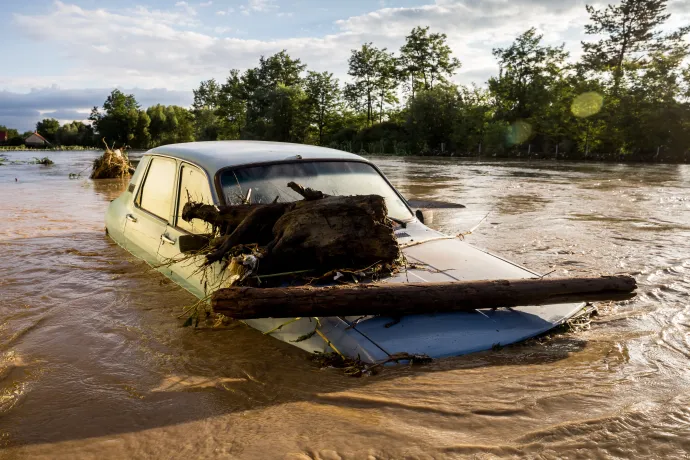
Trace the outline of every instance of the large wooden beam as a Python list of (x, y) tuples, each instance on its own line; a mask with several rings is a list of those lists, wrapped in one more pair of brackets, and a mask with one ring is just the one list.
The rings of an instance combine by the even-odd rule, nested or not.
[(601, 300), (623, 300), (635, 297), (636, 280), (629, 276), (606, 276), (594, 278), (572, 278), (493, 280), (439, 283), (361, 284), (315, 287), (306, 286), (279, 288), (263, 288), (239, 287), (220, 289), (213, 294), (212, 303), (214, 310), (237, 319), (247, 319), (273, 317), (313, 317), (379, 315), (396, 317), (413, 314), (467, 311), (483, 308), (513, 307)]

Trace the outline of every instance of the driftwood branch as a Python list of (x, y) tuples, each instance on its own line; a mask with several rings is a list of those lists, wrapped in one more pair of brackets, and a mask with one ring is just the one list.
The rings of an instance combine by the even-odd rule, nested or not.
[(320, 191), (309, 188), (305, 188), (301, 185), (293, 181), (291, 181), (286, 185), (293, 190), (301, 196), (306, 200), (309, 201), (321, 199), (326, 197), (329, 195), (326, 195)]
[(212, 302), (214, 310), (238, 319), (277, 317), (306, 317), (379, 315), (397, 317), (413, 314), (470, 311), (480, 308), (514, 307), (532, 305), (543, 305), (601, 300), (623, 300), (635, 297), (636, 280), (628, 276), (607, 276), (596, 278), (525, 279), (436, 283), (362, 284), (315, 288), (307, 286), (280, 288), (260, 288), (240, 287), (221, 289), (213, 293)]

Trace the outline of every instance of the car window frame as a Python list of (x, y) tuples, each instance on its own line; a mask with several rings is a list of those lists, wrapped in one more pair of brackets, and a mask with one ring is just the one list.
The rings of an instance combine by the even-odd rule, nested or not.
[(194, 235), (194, 234), (178, 226), (178, 219), (182, 217), (176, 215), (179, 207), (179, 203), (181, 198), (181, 181), (182, 179), (181, 172), (184, 165), (192, 166), (202, 173), (206, 178), (210, 194), (214, 205), (216, 204), (213, 196), (214, 188), (210, 179), (209, 175), (205, 169), (198, 165), (188, 160), (179, 160), (178, 162), (176, 186), (175, 191), (176, 196), (174, 202), (173, 213), (174, 223), (170, 224), (175, 229), (190, 235)]
[(403, 221), (406, 222), (411, 222), (415, 220), (415, 214), (405, 198), (401, 194), (390, 182), (387, 178), (375, 164), (364, 159), (327, 158), (323, 159), (316, 158), (312, 159), (296, 159), (261, 162), (257, 162), (231, 166), (220, 168), (215, 174), (214, 179), (214, 183), (219, 201), (223, 206), (227, 205), (221, 182), (221, 175), (226, 172), (245, 168), (261, 166), (267, 166), (279, 164), (286, 164), (310, 162), (348, 162), (363, 163), (372, 167), (401, 200), (410, 213), (410, 218)]
[(165, 218), (159, 216), (146, 209), (141, 206), (141, 198), (151, 166), (156, 158), (172, 160), (176, 165), (172, 191), (173, 195), (171, 203), (175, 203), (175, 197), (176, 191), (174, 185), (178, 182), (179, 170), (179, 160), (173, 157), (161, 155), (149, 155), (149, 158), (147, 166), (137, 190), (133, 203), (136, 209), (145, 213), (154, 218), (166, 223), (166, 224), (170, 225), (171, 215), (174, 212), (171, 206), (168, 210), (168, 216)]

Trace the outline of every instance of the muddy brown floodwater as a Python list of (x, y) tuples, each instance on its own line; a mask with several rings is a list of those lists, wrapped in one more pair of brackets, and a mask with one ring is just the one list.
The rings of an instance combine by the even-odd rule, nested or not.
[[(0, 459), (37, 458), (244, 458), (496, 458), (688, 458), (690, 443), (690, 167), (681, 165), (621, 165), (548, 162), (509, 162), (392, 158), (373, 159), (408, 198), (444, 200), (466, 204), (467, 209), (435, 210), (432, 226), (451, 233), (465, 232), (489, 215), (467, 240), (541, 272), (556, 271), (557, 275), (628, 273), (637, 276), (641, 294), (633, 301), (604, 307), (589, 330), (489, 352), (441, 360), (423, 366), (388, 368), (374, 377), (351, 378), (334, 369), (317, 369), (302, 351), (237, 323), (224, 329), (182, 329), (175, 315), (194, 298), (110, 241), (104, 234), (103, 214), (109, 201), (122, 191), (126, 183), (115, 181), (68, 180), (68, 174), (88, 167), (96, 152), (55, 152), (55, 166), (8, 164), (0, 168)], [(26, 160), (32, 155), (10, 152), (9, 159)]]

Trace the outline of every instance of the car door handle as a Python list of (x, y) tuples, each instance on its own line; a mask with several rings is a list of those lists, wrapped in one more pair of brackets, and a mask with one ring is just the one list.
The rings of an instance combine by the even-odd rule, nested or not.
[(161, 240), (165, 243), (167, 243), (173, 245), (175, 244), (175, 240), (171, 239), (171, 238), (164, 234), (162, 235), (161, 236)]
[(137, 221), (137, 219), (134, 215), (130, 214), (127, 214), (126, 216), (127, 220), (129, 220), (134, 223), (138, 222)]

